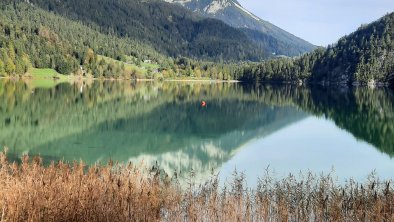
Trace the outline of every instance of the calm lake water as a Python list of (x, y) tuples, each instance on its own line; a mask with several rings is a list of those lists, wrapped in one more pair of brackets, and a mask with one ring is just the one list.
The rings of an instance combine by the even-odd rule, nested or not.
[[(35, 155), (40, 154), (46, 163), (55, 160), (82, 160), (89, 164), (111, 160), (122, 162), (130, 161), (152, 165), (156, 163), (170, 175), (175, 171), (184, 176), (193, 169), (199, 181), (209, 177), (212, 171), (218, 173), (223, 182), (230, 177), (235, 169), (244, 172), (249, 185), (255, 185), (258, 176), (262, 176), (267, 166), (278, 177), (300, 172), (329, 173), (334, 169), (340, 181), (352, 177), (363, 181), (374, 169), (381, 178), (392, 178), (394, 174), (394, 96), (392, 91), (384, 89), (343, 89), (311, 88), (291, 86), (252, 86), (224, 83), (140, 83), (109, 81), (72, 84), (42, 84), (41, 88), (29, 83), (0, 80), (0, 145), (9, 147), (8, 154), (11, 159), (17, 159), (23, 154)], [(206, 101), (206, 107), (201, 106), (201, 101)]]

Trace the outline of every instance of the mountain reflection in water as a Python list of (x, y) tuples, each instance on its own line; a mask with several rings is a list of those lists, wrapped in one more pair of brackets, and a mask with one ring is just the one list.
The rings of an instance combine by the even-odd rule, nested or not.
[[(327, 171), (331, 162), (338, 172), (350, 172), (339, 176), (347, 177), (362, 165), (366, 176), (371, 170), (388, 169), (394, 164), (390, 157), (394, 154), (394, 112), (392, 91), (382, 89), (348, 89), (342, 90), (322, 88), (311, 88), (291, 86), (247, 86), (240, 84), (218, 83), (140, 83), (109, 81), (94, 81), (84, 86), (81, 93), (81, 85), (61, 84), (49, 89), (32, 89), (28, 83), (1, 80), (0, 85), (0, 121), (0, 145), (9, 147), (8, 156), (16, 159), (23, 154), (35, 155), (40, 154), (46, 162), (62, 159), (67, 160), (82, 160), (89, 164), (113, 160), (121, 162), (143, 162), (148, 165), (158, 163), (167, 173), (195, 171), (197, 178), (203, 180), (212, 172), (222, 171), (221, 177), (228, 177), (234, 168), (244, 169), (248, 175), (259, 175), (251, 172), (263, 172), (263, 168), (269, 165), (276, 167), (280, 174), (301, 170), (311, 170), (315, 172)], [(345, 167), (341, 166), (340, 157), (351, 158), (350, 151), (359, 158), (356, 164)], [(299, 165), (290, 158), (285, 158), (286, 154), (303, 156), (305, 165)], [(364, 150), (371, 152), (370, 156), (358, 155)], [(382, 168), (376, 160), (382, 160), (388, 167)], [(319, 167), (319, 159), (326, 160), (324, 167)], [(207, 106), (201, 106), (201, 101), (205, 101)], [(321, 127), (308, 127), (314, 124)], [(322, 146), (330, 141), (329, 146)], [(313, 152), (314, 148), (320, 151)]]

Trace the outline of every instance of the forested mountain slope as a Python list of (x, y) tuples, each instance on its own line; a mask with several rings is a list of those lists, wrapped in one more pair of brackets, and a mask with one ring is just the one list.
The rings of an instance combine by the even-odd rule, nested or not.
[(261, 47), (250, 40), (245, 33), (218, 20), (199, 17), (183, 7), (166, 3), (161, 1), (125, 0), (69, 0), (63, 1), (41, 0), (30, 0), (31, 3), (43, 9), (74, 20), (97, 27), (103, 32), (109, 34), (129, 38), (143, 42), (151, 46), (157, 51), (168, 56), (173, 57), (185, 56), (191, 58), (198, 59), (235, 61), (242, 60), (260, 60), (269, 54)]
[(295, 56), (312, 51), (315, 47), (310, 43), (297, 37), (262, 19), (253, 14), (246, 9), (236, 0), (164, 0), (164, 1), (181, 5), (203, 16), (221, 20), (234, 27), (239, 28), (250, 38), (256, 43), (262, 47), (271, 54), (291, 56)]
[(298, 58), (292, 58), (272, 60), (258, 64), (245, 66), (241, 72), (244, 80), (251, 81), (262, 81), (266, 80), (283, 81), (306, 81), (327, 84), (353, 84), (386, 85), (393, 84), (394, 68), (394, 13), (391, 13), (368, 25), (361, 26), (358, 30), (351, 34), (342, 38), (335, 44), (325, 49), (321, 48)]
[[(42, 10), (26, 3), (22, 3), (10, 4), (3, 2), (0, 5), (1, 12), (0, 17), (0, 76), (8, 75), (23, 74), (32, 66), (39, 68), (52, 68), (63, 74), (68, 74), (79, 69), (79, 65), (84, 65), (86, 69), (93, 69), (99, 66), (92, 64), (94, 55), (89, 55), (89, 49), (93, 49), (95, 53), (106, 56), (120, 59), (126, 55), (129, 55), (137, 60), (152, 59), (156, 61), (166, 58), (157, 52), (147, 44), (127, 38), (121, 38), (114, 35), (103, 34), (99, 30), (85, 26), (79, 22), (72, 21)], [(108, 67), (109, 64), (101, 64), (102, 67), (111, 68), (109, 71), (113, 72), (118, 71), (113, 67)]]
[[(162, 66), (160, 75), (175, 77), (179, 75), (184, 76), (207, 74), (213, 73), (212, 77), (227, 76), (216, 71), (209, 71), (214, 64), (204, 65), (196, 61), (192, 67), (188, 61), (193, 61), (182, 57), (172, 58), (165, 54), (159, 52), (147, 41), (122, 35), (94, 24), (88, 25), (82, 22), (72, 20), (30, 4), (13, 0), (11, 1), (0, 2), (0, 48), (0, 76), (19, 75), (26, 73), (31, 67), (42, 68), (52, 68), (63, 74), (78, 73), (81, 65), (86, 72), (98, 77), (110, 78), (120, 76), (136, 76), (135, 71), (128, 69), (123, 65), (137, 65), (145, 60), (149, 60)], [(221, 54), (230, 51), (229, 57), (241, 52), (233, 47), (242, 47), (242, 44), (233, 44), (222, 49), (219, 43), (214, 46), (207, 46), (207, 50), (218, 50)], [(117, 63), (110, 60), (99, 60), (97, 55), (101, 55), (129, 63), (127, 64)], [(177, 44), (164, 44), (170, 48), (176, 48)], [(221, 26), (227, 26), (219, 21), (215, 21)], [(144, 76), (138, 75), (142, 78), (151, 78), (151, 76)], [(224, 59), (220, 56), (215, 56), (216, 59)], [(254, 45), (253, 50), (257, 50)]]

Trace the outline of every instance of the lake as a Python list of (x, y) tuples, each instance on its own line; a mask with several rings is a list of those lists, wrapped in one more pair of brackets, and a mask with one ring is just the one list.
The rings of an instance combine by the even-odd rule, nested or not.
[(237, 83), (183, 82), (163, 82), (95, 81), (72, 84), (67, 83), (39, 86), (19, 81), (0, 80), (0, 146), (8, 148), (9, 159), (17, 160), (22, 154), (41, 155), (46, 163), (59, 160), (83, 160), (86, 164), (105, 163), (111, 159), (120, 162), (132, 161), (137, 164), (157, 165), (171, 175), (175, 172), (185, 179), (192, 170), (197, 180), (203, 181), (216, 172), (222, 181), (231, 178), (234, 171), (244, 172), (249, 186), (255, 185), (258, 177), (263, 175), (267, 168), (278, 178), (297, 172), (329, 173), (334, 171), (340, 182), (351, 177), (363, 181), (373, 171), (382, 178), (389, 179), (393, 177), (394, 167), (394, 96), (392, 91), (385, 89), (371, 89), (363, 88), (349, 89), (293, 86), (289, 85), (281, 86), (270, 85), (250, 86)]

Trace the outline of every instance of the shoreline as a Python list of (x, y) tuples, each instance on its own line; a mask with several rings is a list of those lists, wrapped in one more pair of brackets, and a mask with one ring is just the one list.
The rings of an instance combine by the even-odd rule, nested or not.
[(0, 79), (17, 80), (51, 80), (56, 82), (59, 81), (83, 81), (88, 80), (109, 81), (126, 81), (147, 82), (195, 82), (216, 83), (238, 83), (242, 82), (238, 80), (225, 80), (203, 79), (165, 79), (161, 80), (153, 79), (139, 79), (117, 78), (99, 78), (82, 76), (66, 75), (62, 75), (63, 79), (61, 78), (49, 77), (51, 78), (45, 77), (36, 77), (29, 75), (25, 75), (27, 76), (4, 76), (0, 77)]
[[(147, 82), (176, 82), (215, 83), (249, 83), (238, 80), (225, 80), (203, 79), (145, 79), (147, 78), (140, 79), (118, 78), (98, 78), (87, 76), (63, 75), (59, 78), (51, 77), (37, 77), (29, 75), (23, 76), (1, 76), (0, 79), (7, 79), (15, 81), (20, 80), (25, 80), (29, 81), (34, 80), (47, 80), (57, 82), (67, 82), (90, 81), (124, 81)], [(260, 84), (286, 84), (301, 86), (310, 86), (333, 87), (356, 88), (363, 87), (373, 89), (378, 88), (382, 88), (389, 89), (393, 87), (388, 83), (377, 82), (369, 83), (365, 83), (355, 82), (347, 84), (345, 83), (327, 83), (317, 82), (281, 81), (261, 81)]]
[(180, 80), (174, 79), (165, 79), (162, 81), (169, 82), (202, 82), (225, 83), (239, 83), (242, 81), (236, 80), (216, 80), (200, 79), (201, 80), (197, 79), (189, 79), (191, 80), (186, 79), (182, 80), (184, 79), (178, 79)]

